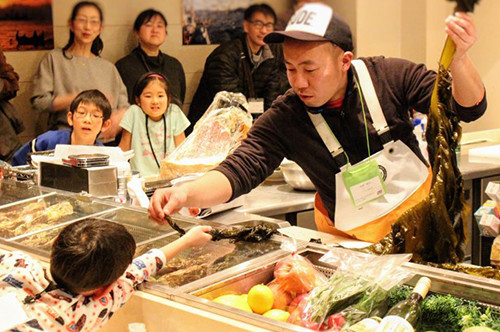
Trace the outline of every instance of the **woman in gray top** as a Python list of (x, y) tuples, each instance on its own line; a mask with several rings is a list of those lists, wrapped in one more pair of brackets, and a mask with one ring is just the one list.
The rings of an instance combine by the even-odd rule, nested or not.
[(70, 34), (69, 41), (63, 49), (55, 49), (47, 54), (42, 60), (34, 79), (34, 90), (30, 101), (36, 110), (49, 113), (48, 130), (55, 130), (69, 128), (66, 118), (66, 113), (71, 102), (79, 92), (89, 89), (98, 89), (106, 95), (112, 106), (111, 127), (103, 134), (102, 139), (113, 139), (120, 130), (119, 123), (128, 106), (126, 87), (123, 83), (118, 72), (112, 63), (100, 57), (103, 45), (100, 35), (103, 28), (102, 22), (103, 17), (101, 8), (95, 3), (91, 1), (81, 1), (74, 6), (69, 22)]

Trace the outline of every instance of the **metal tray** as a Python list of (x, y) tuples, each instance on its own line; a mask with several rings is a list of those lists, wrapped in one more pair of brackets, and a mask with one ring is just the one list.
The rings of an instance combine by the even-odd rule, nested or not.
[(0, 238), (8, 240), (13, 240), (24, 237), (74, 221), (88, 216), (106, 211), (109, 211), (115, 207), (110, 205), (96, 201), (88, 197), (77, 195), (55, 193), (46, 196), (42, 196), (34, 199), (19, 202), (0, 208)]
[[(173, 267), (159, 272), (161, 273), (144, 286), (144, 287), (163, 296), (167, 295), (173, 291), (182, 293), (198, 288), (202, 285), (210, 284), (217, 280), (221, 280), (225, 279), (228, 273), (233, 274), (237, 271), (244, 270), (253, 265), (263, 257), (274, 257), (279, 253), (283, 254), (280, 248), (282, 238), (278, 236), (259, 243), (242, 242), (232, 243), (228, 240), (223, 240), (209, 243), (201, 248), (190, 248), (185, 250), (176, 256), (173, 260)], [(174, 234), (157, 241), (147, 244), (151, 247), (158, 247), (171, 242), (178, 238), (178, 234)], [(167, 280), (162, 280), (162, 275), (166, 276)]]
[[(53, 241), (62, 229), (67, 225), (82, 219), (77, 219), (71, 221), (68, 223), (40, 232), (8, 241), (9, 245), (16, 247), (23, 250), (37, 254), (37, 255), (49, 259), (51, 248)], [(125, 225), (124, 226), (131, 234), (138, 245), (138, 247), (144, 243), (160, 237), (165, 236), (157, 231), (144, 228), (132, 225)], [(98, 214), (83, 218), (92, 218), (101, 219)], [(163, 245), (169, 244), (167, 242)]]

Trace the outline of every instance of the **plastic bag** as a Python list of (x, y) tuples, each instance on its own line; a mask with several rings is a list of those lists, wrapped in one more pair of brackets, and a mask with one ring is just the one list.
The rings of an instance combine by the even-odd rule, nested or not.
[(246, 110), (247, 103), (245, 97), (240, 93), (232, 93), (223, 91), (216, 94), (214, 100), (203, 116), (196, 124), (192, 133), (174, 150), (161, 162), (160, 172), (162, 178), (171, 179), (188, 174), (206, 172), (217, 166), (220, 163), (232, 152), (246, 136), (248, 131), (252, 124), (252, 117)]
[(298, 295), (309, 292), (315, 287), (325, 283), (328, 279), (319, 271), (318, 271), (308, 259), (298, 254), (293, 253), (289, 256), (277, 263), (274, 272), (275, 279), (283, 289), (284, 291), (289, 292), (294, 299)]
[(351, 325), (364, 318), (374, 315), (382, 315), (387, 309), (386, 302), (388, 291), (411, 276), (409, 272), (401, 268), (402, 264), (410, 260), (411, 254), (397, 255), (375, 256), (343, 249), (337, 248), (331, 250), (319, 260), (338, 267), (335, 274), (325, 283), (313, 289), (299, 304), (297, 308), (289, 317), (288, 322), (315, 330), (325, 330), (338, 331)]
[(319, 271), (305, 258), (297, 254), (297, 241), (293, 238), (285, 238), (281, 241), (280, 249), (291, 252), (291, 254), (276, 264), (274, 272), (275, 279), (267, 284), (273, 293), (274, 297), (273, 309), (279, 309), (287, 311), (293, 311), (302, 298), (301, 294), (305, 294), (317, 285), (326, 281), (326, 277)]

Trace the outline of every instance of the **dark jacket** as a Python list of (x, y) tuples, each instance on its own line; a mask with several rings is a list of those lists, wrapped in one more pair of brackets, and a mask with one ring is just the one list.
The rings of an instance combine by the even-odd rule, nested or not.
[(185, 97), (186, 89), (186, 82), (184, 70), (180, 62), (175, 58), (161, 52), (157, 57), (150, 57), (138, 46), (128, 55), (116, 62), (116, 66), (123, 81), (127, 89), (130, 104), (135, 104), (133, 91), (136, 81), (144, 74), (148, 72), (158, 72), (166, 76), (171, 86), (172, 101), (182, 109)]
[[(15, 166), (24, 165), (28, 164), (28, 154), (35, 152), (51, 150), (55, 149), (58, 144), (71, 144), (71, 137), (72, 131), (68, 130), (58, 130), (56, 131), (48, 131), (40, 135), (36, 138), (26, 143), (18, 150), (17, 150), (12, 158), (12, 165)], [(103, 146), (103, 144), (96, 140), (94, 145), (99, 146)]]
[(14, 70), (12, 66), (8, 64), (2, 50), (0, 48), (0, 160), (8, 161), (9, 162), (14, 152), (22, 145), (16, 135), (25, 130), (21, 120), (17, 114), (13, 105), (8, 102), (11, 99), (15, 97), (19, 88), (18, 79), (19, 81), (19, 75)]
[(219, 46), (208, 56), (200, 83), (191, 103), (188, 115), (191, 125), (186, 131), (186, 134), (190, 133), (195, 123), (199, 120), (213, 100), (216, 93), (220, 91), (241, 92), (248, 98), (264, 98), (264, 109), (269, 108), (276, 97), (285, 92), (288, 86), (281, 44), (268, 44), (271, 56), (255, 67), (250, 59), (246, 34), (239, 38), (229, 41)]

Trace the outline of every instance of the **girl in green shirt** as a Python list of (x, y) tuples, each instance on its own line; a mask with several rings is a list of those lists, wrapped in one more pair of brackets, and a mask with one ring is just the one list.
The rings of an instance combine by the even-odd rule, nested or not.
[(180, 108), (175, 104), (171, 103), (170, 86), (166, 77), (159, 73), (147, 73), (138, 80), (134, 89), (135, 104), (128, 109), (119, 125), (124, 129), (119, 147), (124, 151), (133, 149), (135, 154), (131, 161), (132, 169), (138, 171), (145, 177), (158, 177), (160, 169), (160, 164), (167, 154), (182, 142), (185, 138), (184, 130), (190, 125), (189, 121)]

